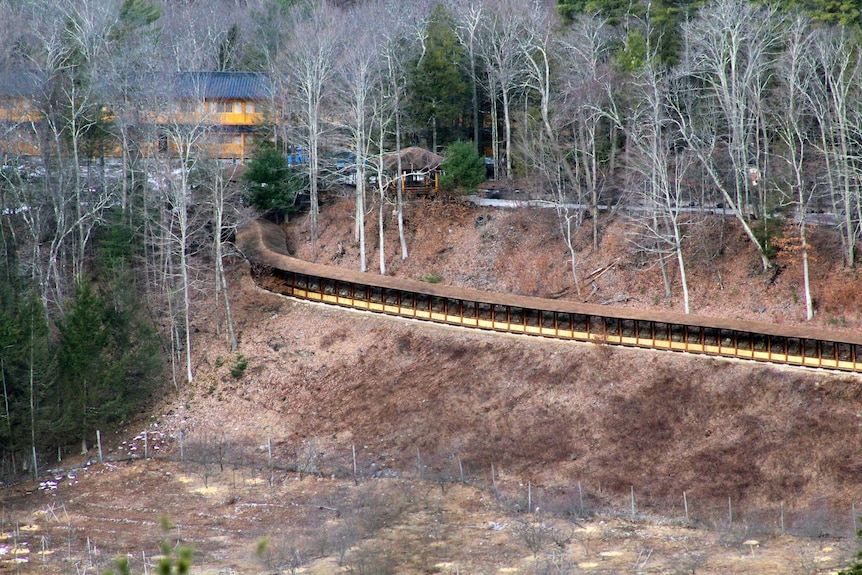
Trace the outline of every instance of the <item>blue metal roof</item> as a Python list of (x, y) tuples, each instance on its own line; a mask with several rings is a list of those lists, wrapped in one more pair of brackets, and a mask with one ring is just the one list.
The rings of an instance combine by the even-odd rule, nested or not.
[[(196, 72), (182, 72), (165, 75), (143, 74), (131, 79), (132, 84), (136, 84), (143, 88), (158, 89), (159, 86), (173, 86), (173, 97), (187, 99), (226, 100), (265, 100), (271, 97), (271, 84), (268, 74), (251, 72), (221, 72), (200, 71)], [(46, 89), (48, 81), (46, 73), (37, 70), (19, 69), (0, 69), (0, 96), (23, 97), (32, 97)]]
[(271, 96), (271, 83), (268, 75), (263, 73), (247, 72), (216, 72), (200, 71), (198, 72), (181, 72), (176, 75), (174, 84), (175, 96), (182, 98), (201, 98), (209, 100), (265, 100)]

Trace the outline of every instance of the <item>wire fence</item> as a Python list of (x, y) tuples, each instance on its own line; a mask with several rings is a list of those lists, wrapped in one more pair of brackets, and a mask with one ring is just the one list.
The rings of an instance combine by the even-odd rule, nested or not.
[[(436, 485), (443, 493), (456, 484), (463, 484), (482, 491), (497, 502), (502, 512), (529, 529), (531, 517), (555, 518), (576, 524), (593, 518), (621, 518), (643, 523), (674, 524), (713, 531), (734, 539), (737, 543), (782, 534), (805, 538), (845, 539), (849, 548), (854, 547), (862, 504), (837, 504), (824, 497), (801, 505), (789, 505), (779, 501), (766, 504), (728, 497), (695, 497), (682, 490), (675, 501), (639, 492), (637, 485), (630, 486), (627, 493), (611, 493), (592, 484), (589, 476), (574, 478), (566, 485), (536, 485), (508, 477), (495, 466), (476, 465), (455, 453), (406, 453), (382, 455), (362, 445), (347, 445), (321, 440), (306, 440), (296, 444), (261, 435), (256, 437), (237, 435), (215, 429), (173, 433), (152, 427), (108, 450), (102, 449), (100, 433), (89, 458), (76, 467), (42, 467), (48, 473), (41, 478), (40, 489), (55, 489), (57, 481), (74, 478), (81, 467), (145, 459), (153, 459), (182, 464), (185, 473), (198, 477), (205, 485), (216, 480), (242, 484), (249, 479), (268, 484), (273, 491), (291, 475), (334, 478), (367, 485), (379, 479), (420, 481)], [(529, 533), (524, 533), (523, 540), (529, 542)]]

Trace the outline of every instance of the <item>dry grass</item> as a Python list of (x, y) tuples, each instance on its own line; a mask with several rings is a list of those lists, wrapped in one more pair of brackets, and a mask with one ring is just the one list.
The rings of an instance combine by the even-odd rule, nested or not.
[[(49, 492), (27, 483), (3, 490), (0, 530), (15, 536), (0, 540), (0, 548), (27, 541), (29, 570), (100, 573), (115, 553), (151, 556), (164, 536), (194, 545), (200, 573), (270, 573), (299, 567), (305, 573), (520, 573), (830, 573), (852, 555), (850, 509), (859, 494), (862, 397), (858, 379), (705, 358), (473, 333), (297, 303), (256, 290), (241, 264), (233, 273), (235, 314), (241, 324), (241, 349), (249, 367), (241, 379), (231, 377), (224, 344), (202, 316), (196, 345), (198, 378), (137, 424), (157, 427), (169, 436), (161, 460), (95, 465)], [(459, 206), (431, 204), (409, 212), (411, 258), (399, 263), (391, 220), (386, 237), (390, 268), (411, 278), (439, 272), (444, 282), (542, 295), (564, 289), (571, 278), (552, 212), (486, 212)], [(800, 311), (787, 297), (791, 264), (772, 282), (750, 271), (746, 257), (727, 258), (715, 253), (692, 265), (699, 311), (792, 321)], [(608, 227), (601, 254), (589, 254), (589, 237), (580, 239), (582, 269), (591, 271), (619, 260), (600, 280), (596, 300), (626, 296), (627, 305), (650, 306), (660, 289), (658, 270), (644, 268), (624, 252), (624, 235), (615, 222)], [(331, 204), (325, 212), (319, 259), (328, 262), (339, 241), (353, 237), (350, 205)], [(838, 304), (825, 288), (851, 282), (828, 273), (817, 279), (824, 306)], [(294, 248), (304, 255), (302, 220), (289, 230)], [(356, 246), (347, 242), (339, 265), (356, 266)], [(728, 249), (745, 249), (732, 230), (711, 229), (732, 239)], [(859, 325), (858, 310), (841, 308), (847, 325)], [(161, 515), (169, 515), (176, 528), (166, 535), (159, 527)], [(258, 542), (269, 537), (266, 554), (257, 556)], [(178, 462), (180, 430), (187, 460)], [(683, 492), (689, 505), (690, 523), (684, 522)], [(44, 544), (51, 554), (34, 557)], [(630, 516), (632, 488), (637, 512)], [(711, 239), (695, 249), (715, 248)], [(779, 532), (782, 511), (787, 533)]]

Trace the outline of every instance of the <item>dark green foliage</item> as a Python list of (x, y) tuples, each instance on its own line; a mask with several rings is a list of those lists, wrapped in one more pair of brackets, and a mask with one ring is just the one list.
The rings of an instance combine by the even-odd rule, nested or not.
[(42, 306), (35, 294), (27, 284), (13, 277), (11, 281), (0, 281), (0, 390), (3, 394), (2, 412), (0, 412), (0, 445), (8, 458), (29, 453), (33, 439), (38, 443), (37, 448), (54, 439), (50, 422), (56, 417), (55, 406), (50, 400), (55, 383), (55, 369), (48, 338), (48, 329), (42, 313)]
[(58, 327), (60, 335), (58, 342), (59, 393), (62, 416), (58, 426), (71, 438), (86, 438), (97, 429), (121, 423), (151, 393), (162, 370), (163, 362), (156, 332), (144, 312), (129, 268), (120, 257), (111, 263), (112, 279), (104, 283), (98, 291), (91, 283), (80, 282), (65, 317)]
[(124, 0), (120, 8), (118, 30), (140, 28), (148, 26), (157, 21), (161, 16), (161, 9), (157, 4), (151, 3), (147, 0)]
[(133, 260), (138, 254), (138, 240), (132, 228), (122, 222), (120, 215), (109, 213), (107, 217), (112, 221), (108, 224), (99, 228), (98, 232), (97, 255), (99, 269), (105, 269), (109, 271), (116, 265), (133, 264)]
[(463, 49), (455, 34), (451, 16), (442, 4), (438, 4), (432, 14), (424, 51), (412, 71), (409, 80), (408, 95), (408, 113), (416, 130), (431, 134), (431, 141), (435, 128), (441, 132), (440, 142), (444, 144), (448, 143), (447, 135), (453, 133), (456, 124), (467, 115), (471, 102), (470, 85), (463, 73), (465, 56)]
[(476, 151), (475, 147), (471, 142), (457, 141), (447, 147), (441, 167), (443, 173), (440, 178), (440, 186), (445, 190), (461, 189), (468, 192), (474, 191), (479, 184), (485, 180), (486, 169), (484, 159)]
[(118, 411), (122, 410), (122, 404), (110, 388), (121, 374), (112, 372), (108, 354), (109, 335), (103, 321), (104, 304), (88, 283), (80, 283), (76, 289), (74, 298), (63, 323), (59, 326), (60, 332), (58, 355), (63, 417), (62, 429), (75, 437), (94, 431), (98, 425), (114, 420)]
[(617, 55), (617, 62), (620, 69), (627, 72), (634, 72), (642, 68), (647, 60), (648, 52), (647, 40), (644, 35), (638, 30), (632, 30), (626, 38), (622, 47)]
[(860, 22), (860, 3), (856, 0), (792, 0), (784, 4), (788, 10), (798, 9), (807, 14), (814, 20), (832, 25), (849, 26), (858, 26)]
[(274, 215), (278, 219), (295, 210), (295, 200), (298, 192), (305, 188), (307, 180), (304, 175), (290, 168), (284, 155), (269, 142), (264, 142), (250, 161), (244, 176), (246, 187), (246, 201), (252, 206), (266, 214)]
[(617, 49), (617, 62), (624, 71), (634, 71), (643, 65), (647, 39), (640, 28), (647, 22), (650, 32), (649, 42), (651, 47), (658, 50), (661, 61), (671, 65), (678, 60), (681, 39), (680, 24), (688, 18), (693, 17), (698, 9), (704, 4), (703, 0), (658, 0), (648, 3), (633, 3), (621, 0), (558, 0), (557, 8), (564, 22), (570, 22), (582, 14), (588, 16), (596, 14), (607, 20), (609, 24), (623, 28), (624, 36)]
[(230, 372), (232, 376), (237, 379), (241, 378), (243, 376), (248, 365), (247, 359), (241, 354), (238, 354), (235, 359), (232, 363), (230, 367)]
[(242, 46), (240, 30), (237, 24), (234, 23), (228, 30), (225, 35), (220, 41), (218, 45), (217, 64), (217, 70), (222, 71), (238, 70), (240, 67), (238, 61)]
[(781, 237), (785, 224), (784, 218), (780, 217), (765, 217), (753, 223), (752, 228), (767, 256), (771, 259), (775, 257), (779, 251), (779, 245), (775, 240)]
[(858, 561), (847, 570), (838, 571), (838, 575), (862, 575), (862, 552), (858, 552), (857, 557)]
[(54, 325), (49, 325), (44, 306), (31, 282), (13, 272), (18, 266), (13, 245), (6, 245), (6, 258), (0, 262), (0, 390), (4, 395), (0, 408), (0, 473), (21, 469), (20, 462), (30, 459), (33, 446), (38, 453), (50, 452), (127, 418), (153, 390), (163, 370), (164, 362), (158, 336), (144, 304), (134, 271), (139, 254), (138, 239), (130, 227), (109, 220), (95, 232), (93, 257), (90, 267), (92, 279), (78, 285), (71, 300), (65, 303), (66, 315)]

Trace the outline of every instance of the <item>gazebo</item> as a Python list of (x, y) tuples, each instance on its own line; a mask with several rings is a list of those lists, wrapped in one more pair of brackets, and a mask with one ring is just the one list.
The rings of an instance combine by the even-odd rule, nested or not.
[(401, 150), (400, 154), (401, 162), (401, 173), (397, 175), (399, 153), (393, 152), (383, 156), (384, 169), (393, 176), (393, 184), (396, 180), (396, 175), (402, 179), (403, 187), (412, 191), (438, 191), (438, 178), (443, 157), (435, 153), (420, 147), (409, 147)]

